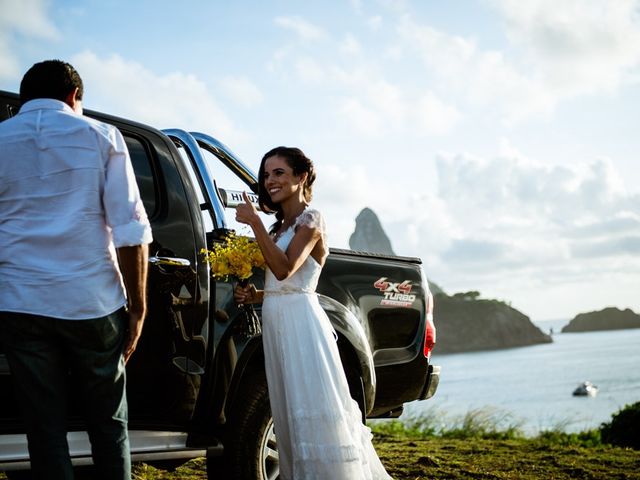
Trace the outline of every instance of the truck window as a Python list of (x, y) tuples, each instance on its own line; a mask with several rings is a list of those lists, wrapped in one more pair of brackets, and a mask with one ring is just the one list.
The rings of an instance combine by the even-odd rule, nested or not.
[[(241, 178), (237, 176), (213, 154), (205, 149), (201, 149), (203, 156), (207, 162), (212, 175), (213, 175), (217, 188), (227, 190), (252, 192), (250, 188)], [(225, 208), (225, 219), (228, 227), (243, 235), (254, 236), (250, 228), (246, 225), (239, 223), (235, 220), (235, 208)], [(264, 225), (269, 229), (270, 225), (275, 222), (275, 216), (265, 214), (260, 211), (259, 215)]]
[[(208, 165), (208, 167), (217, 188), (240, 191), (250, 191), (249, 186), (226, 167), (217, 157), (201, 147), (200, 151)], [(174, 142), (183, 160), (183, 163), (187, 169), (188, 173), (199, 203), (204, 206), (206, 198), (189, 154), (185, 148), (178, 142)], [(241, 235), (254, 236), (248, 226), (238, 223), (235, 219), (235, 209), (231, 208), (225, 208), (224, 211), (226, 227), (234, 230)], [(205, 208), (201, 210), (206, 231), (209, 232), (213, 230), (214, 221), (212, 217), (212, 212)], [(260, 213), (263, 222), (267, 228), (275, 221), (275, 217)], [(222, 203), (221, 197), (217, 199)]]
[(151, 162), (148, 151), (142, 142), (137, 138), (124, 134), (125, 141), (127, 145), (136, 177), (137, 182), (145, 209), (149, 218), (153, 217), (156, 209), (156, 189)]
[[(196, 193), (198, 202), (201, 206), (205, 204), (205, 197), (201, 186), (189, 155), (183, 146), (179, 143), (174, 142), (175, 145), (182, 158), (189, 175), (191, 183)], [(210, 232), (213, 230), (214, 222), (210, 211), (206, 208), (201, 210), (202, 218), (206, 232)]]

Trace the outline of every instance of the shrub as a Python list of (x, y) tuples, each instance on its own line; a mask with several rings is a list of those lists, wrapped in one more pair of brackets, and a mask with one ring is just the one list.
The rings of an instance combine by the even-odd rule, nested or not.
[(626, 406), (612, 416), (612, 421), (608, 423), (603, 423), (600, 428), (602, 441), (614, 445), (633, 448), (640, 451), (640, 402), (637, 402)]
[(547, 430), (540, 432), (536, 438), (537, 442), (548, 445), (567, 446), (595, 447), (601, 445), (601, 434), (600, 430), (594, 429), (589, 430), (576, 433), (569, 433), (558, 430)]
[(409, 425), (397, 420), (376, 420), (372, 421), (368, 421), (367, 424), (371, 428), (375, 435), (393, 435), (405, 438), (428, 438), (434, 435), (433, 430), (422, 430), (416, 425)]

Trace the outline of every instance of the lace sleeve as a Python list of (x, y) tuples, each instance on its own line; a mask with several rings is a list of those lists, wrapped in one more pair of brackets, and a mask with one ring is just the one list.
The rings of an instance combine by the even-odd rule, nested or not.
[(295, 225), (296, 229), (299, 226), (306, 226), (311, 228), (318, 229), (324, 237), (326, 231), (326, 227), (324, 219), (319, 211), (314, 209), (308, 209), (301, 213), (296, 220)]

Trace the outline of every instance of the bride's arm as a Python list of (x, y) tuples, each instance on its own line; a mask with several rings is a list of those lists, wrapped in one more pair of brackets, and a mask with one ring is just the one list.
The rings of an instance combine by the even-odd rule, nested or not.
[(289, 277), (299, 269), (313, 250), (316, 245), (321, 239), (321, 231), (317, 228), (313, 228), (305, 225), (301, 225), (296, 228), (293, 238), (284, 254), (287, 260), (284, 264), (278, 265), (279, 271), (275, 272), (270, 264), (270, 268), (278, 280), (283, 280)]
[(299, 226), (296, 230), (294, 236), (285, 252), (279, 249), (264, 226), (255, 208), (244, 193), (245, 203), (237, 206), (236, 213), (236, 220), (249, 225), (252, 229), (256, 240), (260, 247), (268, 267), (277, 279), (281, 281), (289, 277), (299, 269), (322, 236), (319, 228), (303, 225)]

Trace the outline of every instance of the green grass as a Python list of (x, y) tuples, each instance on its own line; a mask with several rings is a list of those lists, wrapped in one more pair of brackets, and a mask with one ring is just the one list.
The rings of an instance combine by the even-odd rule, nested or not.
[(623, 479), (627, 480), (640, 479), (640, 452), (602, 445), (595, 447), (585, 447), (577, 445), (559, 445), (555, 443), (526, 438), (508, 439), (472, 438), (460, 439), (433, 437), (413, 439), (387, 434), (376, 436), (375, 445), (382, 461), (391, 476), (397, 480), (416, 480), (439, 479), (455, 480), (470, 479), (502, 479), (525, 480), (544, 479), (567, 480), (576, 478), (598, 480)]
[(451, 418), (439, 411), (432, 412), (427, 416), (409, 417), (398, 420), (370, 421), (369, 425), (375, 435), (388, 435), (410, 439), (429, 439), (434, 438), (468, 440), (472, 439), (499, 440), (529, 440), (533, 443), (562, 447), (567, 446), (594, 447), (603, 445), (600, 429), (594, 429), (571, 434), (566, 431), (571, 422), (559, 422), (554, 428), (540, 431), (536, 436), (527, 436), (523, 429), (523, 422), (515, 418), (507, 412), (492, 408), (472, 409), (462, 416)]
[[(434, 410), (430, 416), (411, 417), (401, 420), (381, 420), (369, 422), (374, 434), (374, 444), (383, 463), (392, 477), (397, 480), (428, 480), (499, 479), (528, 480), (539, 479), (640, 480), (640, 451), (611, 446), (601, 441), (600, 430), (595, 429), (578, 433), (568, 433), (562, 430), (568, 425), (560, 422), (555, 429), (543, 431), (531, 438), (524, 435), (521, 424), (509, 414), (493, 409), (478, 409), (454, 419)], [(173, 472), (160, 470), (146, 464), (135, 464), (133, 480), (206, 480), (205, 462), (202, 458), (188, 462)], [(90, 473), (78, 478), (87, 479), (92, 478)], [(0, 479), (7, 478), (0, 472)]]
[[(390, 475), (396, 480), (420, 480), (507, 479), (520, 480), (549, 479), (560, 480), (579, 479), (602, 480), (640, 480), (640, 452), (606, 445), (584, 446), (571, 435), (533, 438), (496, 439), (472, 437), (468, 438), (447, 438), (438, 436), (412, 437), (407, 431), (391, 432), (392, 427), (383, 433), (379, 432), (374, 437), (375, 448)], [(206, 480), (204, 458), (190, 461), (173, 472), (162, 471), (145, 464), (135, 464), (133, 480)], [(86, 480), (94, 478), (89, 474), (78, 478)], [(0, 472), (0, 478), (6, 478)]]

